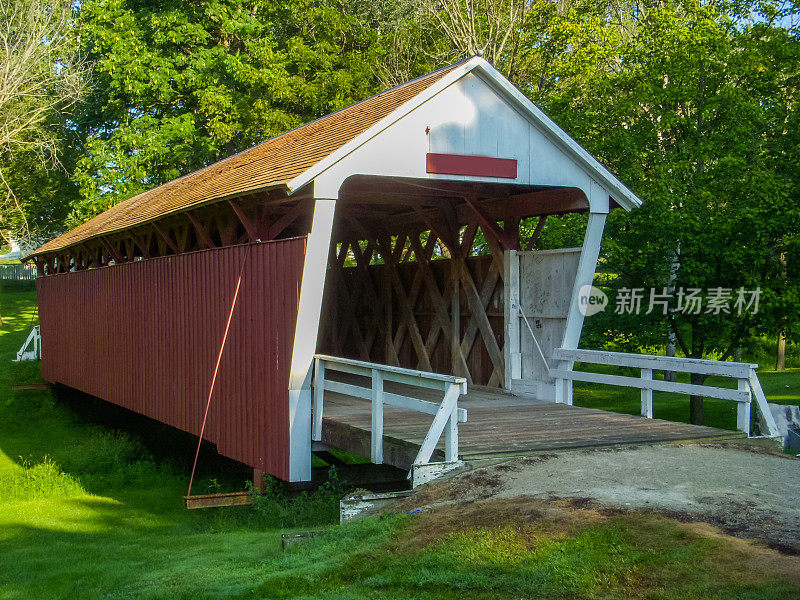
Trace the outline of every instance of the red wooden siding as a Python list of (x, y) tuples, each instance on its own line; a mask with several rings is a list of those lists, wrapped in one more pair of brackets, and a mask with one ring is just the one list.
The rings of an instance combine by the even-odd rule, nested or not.
[(198, 435), (211, 379), (241, 263), (249, 253), (211, 407), (205, 438), (215, 443), (220, 453), (286, 480), (289, 474), (288, 405), (288, 380), (305, 246), (305, 237), (193, 253), (39, 278), (37, 284), (42, 342), (42, 373), (45, 380), (61, 383)]
[(508, 178), (517, 178), (517, 160), (513, 159), (488, 157), (484, 156), (447, 154), (427, 153), (426, 160), (427, 173)]

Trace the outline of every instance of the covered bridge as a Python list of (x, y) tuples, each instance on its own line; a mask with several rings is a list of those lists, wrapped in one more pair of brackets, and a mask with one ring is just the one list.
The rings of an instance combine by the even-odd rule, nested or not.
[[(549, 409), (571, 408), (571, 357), (556, 353), (578, 348), (583, 319), (577, 301), (580, 288), (592, 282), (606, 216), (611, 208), (635, 209), (641, 201), (484, 60), (474, 57), (389, 90), (198, 171), (126, 200), (39, 248), (27, 258), (37, 264), (43, 376), (197, 435), (230, 314), (230, 328), (219, 367), (205, 435), (225, 455), (289, 481), (309, 480), (314, 442), (365, 451), (376, 461), (404, 465), (437, 457), (458, 460), (458, 423), (466, 420), (484, 434), (483, 452), (499, 445), (505, 424), (481, 425), (471, 415), (497, 416), (506, 407), (507, 422), (530, 432), (580, 422), (578, 413), (544, 412), (541, 421), (526, 422), (518, 397)], [(547, 215), (589, 213), (583, 247), (533, 252)], [(391, 427), (420, 427), (411, 458), (404, 457), (402, 433), (385, 433)], [(532, 238), (520, 240), (520, 220), (539, 217)], [(660, 439), (688, 437), (688, 432), (663, 425)], [(601, 428), (627, 432), (631, 424), (610, 418)], [(457, 399), (476, 389), (468, 415)], [(505, 447), (523, 449), (525, 443), (511, 440)]]

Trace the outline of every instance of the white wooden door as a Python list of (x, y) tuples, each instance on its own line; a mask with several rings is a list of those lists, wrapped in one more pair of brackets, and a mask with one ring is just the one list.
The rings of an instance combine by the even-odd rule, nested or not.
[(518, 342), (512, 345), (519, 348), (519, 371), (511, 382), (511, 392), (531, 395), (543, 400), (554, 400), (554, 383), (548, 374), (548, 368), (556, 366), (552, 358), (553, 351), (561, 346), (581, 252), (580, 248), (524, 252), (518, 252), (519, 277), (518, 302), (511, 302), (517, 306), (509, 317), (519, 320), (517, 327), (506, 328), (519, 336)]

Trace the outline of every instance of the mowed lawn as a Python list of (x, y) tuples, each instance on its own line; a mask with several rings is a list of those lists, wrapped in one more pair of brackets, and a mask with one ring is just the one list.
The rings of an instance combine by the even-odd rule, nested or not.
[[(316, 496), (307, 500), (314, 514), (304, 518), (326, 534), (283, 551), (281, 545), (282, 524), (296, 522), (292, 515), (305, 509), (299, 504), (264, 503), (257, 506), (189, 512), (182, 506), (188, 477), (187, 465), (159, 454), (133, 433), (91, 424), (78, 411), (54, 399), (49, 390), (12, 390), (12, 384), (40, 382), (37, 363), (12, 364), (11, 360), (36, 318), (33, 291), (0, 291), (0, 307), (4, 321), (0, 334), (0, 531), (0, 597), (25, 599), (74, 598), (587, 598), (715, 598), (780, 599), (800, 596), (795, 559), (716, 535), (709, 535), (661, 516), (631, 513), (606, 516), (567, 512), (556, 518), (532, 501), (516, 508), (488, 503), (466, 509), (377, 518), (339, 528), (326, 511), (335, 505), (335, 498)], [(205, 473), (205, 486), (215, 477)]]

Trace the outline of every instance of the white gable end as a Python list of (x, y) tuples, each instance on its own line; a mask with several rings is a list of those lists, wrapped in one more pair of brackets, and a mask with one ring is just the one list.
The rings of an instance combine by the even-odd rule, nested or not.
[[(629, 209), (641, 202), (573, 141), (539, 111), (533, 112), (525, 98), (495, 71), (474, 68), (462, 73), (457, 73), (439, 89), (397, 118), (388, 117), (362, 139), (357, 139), (315, 176), (315, 188), (319, 196), (336, 197), (341, 183), (351, 175), (370, 175), (515, 183), (519, 184), (576, 187), (582, 189), (593, 204), (592, 210), (605, 213), (609, 194)], [(484, 156), (517, 160), (517, 175), (516, 179), (435, 174), (426, 172), (427, 153)], [(578, 156), (571, 145), (576, 146), (586, 157)], [(487, 65), (481, 58), (479, 66)]]

